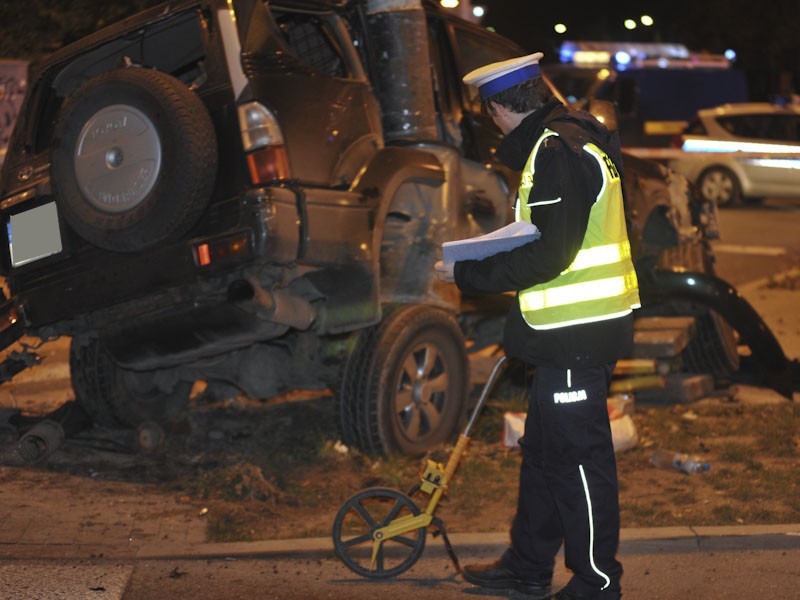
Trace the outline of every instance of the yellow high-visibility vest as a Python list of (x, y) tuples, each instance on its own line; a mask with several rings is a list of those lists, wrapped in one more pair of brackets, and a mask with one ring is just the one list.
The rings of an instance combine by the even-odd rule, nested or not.
[[(633, 266), (625, 222), (621, 180), (616, 167), (608, 155), (595, 145), (590, 143), (582, 148), (599, 163), (604, 182), (591, 209), (586, 233), (580, 249), (572, 263), (554, 279), (521, 291), (518, 296), (521, 312), (528, 325), (535, 329), (550, 329), (610, 319), (627, 315), (640, 306), (637, 277)], [(546, 129), (535, 145), (522, 173), (515, 213), (516, 220), (532, 221), (537, 206), (561, 201), (557, 199), (529, 203), (530, 192), (533, 185), (535, 158), (542, 143), (547, 137), (559, 134)]]

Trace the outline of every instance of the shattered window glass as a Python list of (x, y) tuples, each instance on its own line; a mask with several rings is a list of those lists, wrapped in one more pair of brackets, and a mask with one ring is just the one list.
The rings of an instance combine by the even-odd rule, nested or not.
[(333, 77), (348, 77), (344, 61), (337, 48), (335, 40), (324, 21), (313, 15), (286, 13), (282, 15), (276, 15), (276, 19), (286, 42), (294, 54), (319, 71)]

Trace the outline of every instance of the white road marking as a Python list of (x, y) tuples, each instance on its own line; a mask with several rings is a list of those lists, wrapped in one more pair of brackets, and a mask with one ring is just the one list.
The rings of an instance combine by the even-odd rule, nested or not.
[(786, 254), (786, 248), (775, 246), (755, 246), (747, 245), (725, 244), (713, 244), (714, 251), (719, 253), (738, 254), (769, 256), (781, 256)]

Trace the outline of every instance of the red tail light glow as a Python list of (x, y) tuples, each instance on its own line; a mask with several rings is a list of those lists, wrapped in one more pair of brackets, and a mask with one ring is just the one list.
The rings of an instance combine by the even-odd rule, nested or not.
[(248, 256), (251, 252), (250, 234), (246, 233), (238, 233), (233, 235), (196, 245), (194, 248), (195, 263), (200, 267), (204, 267), (224, 261)]
[(290, 179), (290, 172), (288, 159), (284, 145), (278, 146), (268, 146), (254, 151), (247, 155), (247, 161), (251, 182), (254, 184), (264, 184), (279, 180)]

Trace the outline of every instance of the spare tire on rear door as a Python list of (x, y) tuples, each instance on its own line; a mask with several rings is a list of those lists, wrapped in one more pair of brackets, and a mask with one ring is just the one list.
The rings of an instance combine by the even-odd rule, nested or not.
[(211, 118), (199, 97), (179, 80), (165, 73), (142, 68), (129, 67), (100, 74), (86, 83), (65, 101), (57, 121), (52, 152), (53, 187), (61, 214), (79, 235), (94, 245), (114, 251), (137, 251), (185, 234), (196, 224), (207, 204), (214, 184), (217, 161), (217, 142)]

